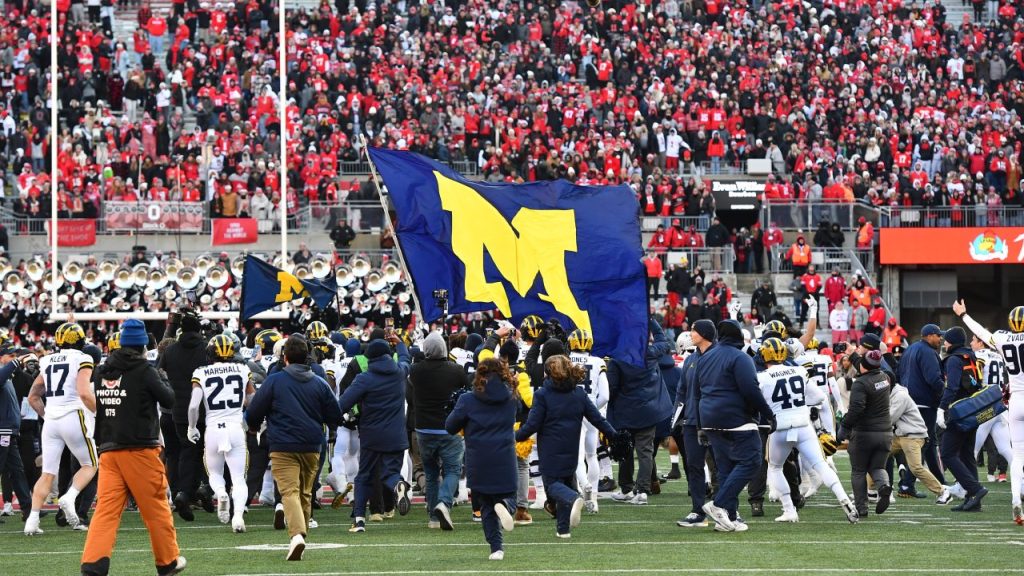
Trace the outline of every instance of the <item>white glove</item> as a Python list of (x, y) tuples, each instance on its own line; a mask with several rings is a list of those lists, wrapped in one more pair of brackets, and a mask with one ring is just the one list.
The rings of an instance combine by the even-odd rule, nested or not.
[(738, 299), (733, 299), (733, 301), (729, 304), (728, 309), (730, 319), (737, 319), (737, 316), (741, 309), (741, 305)]
[(945, 411), (940, 408), (937, 412), (936, 424), (939, 428), (944, 429), (946, 428), (946, 418)]
[(187, 432), (187, 436), (188, 440), (194, 444), (198, 442), (201, 436), (200, 432), (197, 428), (193, 427), (189, 427)]
[(818, 303), (816, 299), (808, 299), (806, 302), (807, 312), (809, 317), (817, 317), (818, 307)]

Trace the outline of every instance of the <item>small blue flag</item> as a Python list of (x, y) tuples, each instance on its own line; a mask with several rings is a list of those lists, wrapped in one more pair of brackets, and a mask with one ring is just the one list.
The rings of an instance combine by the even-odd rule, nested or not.
[(324, 279), (301, 280), (292, 274), (277, 268), (255, 256), (247, 255), (245, 263), (242, 284), (241, 308), (243, 321), (281, 304), (303, 298), (312, 298), (318, 307), (325, 308), (337, 295), (337, 284), (333, 274)]
[(425, 319), (431, 322), (444, 314), (432, 295), (434, 290), (447, 289), (450, 314), (496, 309), (517, 323), (528, 315), (558, 319), (567, 329), (582, 328), (592, 333), (595, 355), (610, 356), (635, 365), (643, 365), (648, 336), (648, 315), (638, 203), (633, 190), (625, 185), (600, 187), (578, 186), (562, 180), (516, 185), (468, 181), (446, 166), (413, 153), (370, 148), (369, 155), (384, 182), (397, 213), (397, 237)]

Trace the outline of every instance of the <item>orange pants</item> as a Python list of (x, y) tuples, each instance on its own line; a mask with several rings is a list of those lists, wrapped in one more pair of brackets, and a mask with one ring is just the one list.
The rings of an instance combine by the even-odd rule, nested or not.
[(179, 552), (171, 510), (167, 500), (168, 487), (164, 466), (160, 458), (160, 448), (153, 447), (108, 451), (100, 455), (97, 505), (91, 521), (81, 561), (83, 573), (107, 574), (121, 518), (129, 493), (134, 497), (149, 534), (157, 570), (176, 562)]

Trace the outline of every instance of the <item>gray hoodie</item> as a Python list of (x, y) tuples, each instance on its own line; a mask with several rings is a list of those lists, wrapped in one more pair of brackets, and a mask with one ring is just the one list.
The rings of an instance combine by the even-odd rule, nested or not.
[(895, 428), (896, 437), (927, 438), (927, 428), (917, 406), (909, 394), (908, 390), (903, 385), (893, 385), (890, 391), (890, 419)]
[(443, 359), (447, 358), (448, 352), (445, 342), (441, 334), (432, 331), (424, 340), (421, 347), (427, 359)]

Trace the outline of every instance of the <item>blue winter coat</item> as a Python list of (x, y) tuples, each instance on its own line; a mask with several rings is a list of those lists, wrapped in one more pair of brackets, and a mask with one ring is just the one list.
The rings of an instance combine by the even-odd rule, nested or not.
[(339, 399), (340, 411), (346, 414), (355, 404), (360, 404), (360, 414), (359, 431), (361, 447), (378, 452), (398, 452), (408, 448), (405, 413), (406, 389), (410, 358), (406, 346), (400, 342), (396, 346), (398, 358), (397, 363), (389, 354), (369, 359), (366, 372), (359, 373)]
[(898, 364), (899, 380), (900, 384), (906, 387), (915, 404), (931, 408), (936, 408), (943, 393), (944, 384), (942, 370), (938, 353), (922, 339), (907, 348)]
[(0, 368), (0, 435), (19, 435), (21, 423), (21, 410), (11, 378), (16, 370), (16, 363), (12, 361)]
[(653, 336), (653, 342), (649, 344), (645, 357), (645, 367), (639, 367), (614, 359), (609, 362), (607, 373), (610, 397), (607, 411), (608, 419), (617, 429), (642, 429), (657, 425), (672, 415), (673, 405), (663, 380), (659, 366), (660, 358), (671, 351), (673, 345), (668, 342), (661, 327), (654, 321), (649, 321), (649, 328)]
[(537, 433), (540, 471), (543, 476), (562, 478), (573, 476), (577, 467), (582, 423), (584, 417), (600, 431), (610, 436), (615, 434), (615, 429), (600, 413), (583, 388), (574, 386), (569, 390), (554, 387), (550, 379), (545, 379), (544, 386), (534, 394), (532, 406), (527, 421), (515, 434), (516, 441), (522, 441)]
[(294, 364), (268, 376), (253, 397), (246, 411), (246, 419), (249, 429), (258, 430), (266, 417), (268, 424), (269, 451), (292, 452), (320, 452), (324, 439), (323, 424), (337, 428), (341, 423), (342, 413), (339, 409), (333, 394), (325, 381), (311, 372), (307, 365)]
[(742, 351), (743, 340), (724, 337), (714, 346), (701, 355), (696, 364), (696, 380), (698, 384), (695, 393), (698, 406), (699, 427), (705, 429), (731, 430), (752, 423), (767, 423), (773, 415), (760, 390), (753, 360)]
[(517, 488), (518, 474), (514, 433), (514, 427), (518, 402), (505, 382), (498, 375), (491, 375), (485, 383), (483, 391), (462, 394), (445, 423), (445, 427), (449, 434), (465, 433), (465, 467), (468, 486), (475, 492), (494, 495), (514, 493)]
[[(676, 398), (682, 369), (676, 365), (672, 354), (666, 354), (660, 359), (659, 366), (662, 378), (669, 399)], [(656, 438), (667, 438), (671, 433), (671, 425), (672, 413), (665, 419), (657, 425), (656, 434)]]

